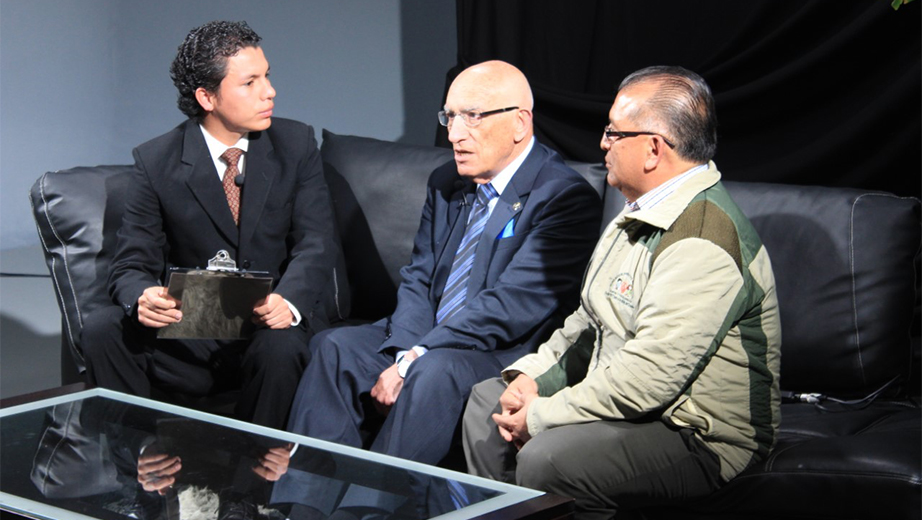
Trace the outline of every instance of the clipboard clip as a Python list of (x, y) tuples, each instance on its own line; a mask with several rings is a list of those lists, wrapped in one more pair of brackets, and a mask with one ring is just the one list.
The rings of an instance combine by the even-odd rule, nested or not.
[(219, 271), (234, 272), (238, 271), (235, 261), (230, 256), (226, 250), (219, 250), (213, 258), (208, 261), (207, 266), (207, 270), (212, 271)]

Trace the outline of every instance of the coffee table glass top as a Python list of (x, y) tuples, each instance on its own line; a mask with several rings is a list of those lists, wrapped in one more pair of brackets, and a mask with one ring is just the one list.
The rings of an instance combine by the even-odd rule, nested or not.
[[(336, 518), (361, 519), (474, 518), (543, 495), (536, 491), (262, 427), (101, 389), (94, 389), (0, 410), (0, 504), (4, 509), (36, 518), (164, 519), (284, 520)], [(144, 490), (138, 479), (139, 456), (153, 457), (158, 454), (180, 457), (181, 465), (174, 484), (161, 493)], [(274, 449), (290, 456), (288, 470), (276, 480), (267, 480), (252, 468), (260, 467), (260, 459)]]

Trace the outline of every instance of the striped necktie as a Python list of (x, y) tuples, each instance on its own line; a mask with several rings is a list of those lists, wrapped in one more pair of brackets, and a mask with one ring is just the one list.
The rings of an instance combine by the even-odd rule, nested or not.
[(467, 284), (474, 259), (474, 255), (485, 225), (490, 215), (489, 205), (490, 201), (499, 195), (490, 183), (478, 186), (476, 199), (474, 203), (471, 215), (461, 242), (456, 252), (448, 279), (445, 286), (436, 315), (436, 322), (441, 323), (462, 309), (465, 304), (467, 289)]

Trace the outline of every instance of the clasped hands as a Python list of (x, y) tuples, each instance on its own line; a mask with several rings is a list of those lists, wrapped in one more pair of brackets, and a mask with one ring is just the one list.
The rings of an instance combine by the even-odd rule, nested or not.
[[(165, 495), (170, 487), (174, 485), (177, 477), (182, 468), (182, 463), (179, 457), (161, 453), (154, 449), (148, 449), (138, 457), (137, 480), (146, 492), (157, 492), (161, 495)], [(267, 481), (274, 482), (280, 479), (287, 471), (290, 459), (290, 454), (293, 444), (271, 448), (259, 458), (258, 464), (251, 469), (253, 473)]]
[[(181, 303), (169, 295), (166, 287), (157, 286), (147, 288), (138, 299), (138, 320), (142, 325), (153, 328), (161, 328), (173, 323), (179, 322), (182, 318)], [(288, 329), (294, 321), (294, 317), (288, 304), (279, 294), (272, 293), (258, 303), (253, 310), (253, 323), (273, 329)]]
[(508, 386), (499, 399), (501, 413), (493, 414), (492, 418), (497, 425), (500, 434), (505, 441), (512, 443), (517, 449), (521, 449), (524, 444), (530, 440), (531, 436), (528, 431), (527, 418), (528, 407), (538, 395), (538, 385), (531, 377), (520, 373)]

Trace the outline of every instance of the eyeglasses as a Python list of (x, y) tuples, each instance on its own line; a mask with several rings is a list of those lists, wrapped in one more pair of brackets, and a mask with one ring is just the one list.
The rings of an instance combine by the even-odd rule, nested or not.
[(613, 143), (616, 139), (620, 139), (634, 137), (641, 135), (656, 135), (662, 138), (665, 143), (671, 148), (675, 148), (675, 145), (664, 136), (658, 133), (645, 131), (618, 131), (606, 126), (603, 133), (603, 138), (607, 144)]
[(469, 128), (474, 128), (481, 124), (483, 118), (493, 115), (511, 111), (520, 108), (516, 106), (482, 112), (470, 111), (457, 113), (442, 111), (438, 111), (438, 118), (441, 125), (449, 128), (454, 118), (460, 116), (464, 121), (465, 125)]

